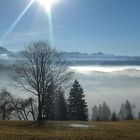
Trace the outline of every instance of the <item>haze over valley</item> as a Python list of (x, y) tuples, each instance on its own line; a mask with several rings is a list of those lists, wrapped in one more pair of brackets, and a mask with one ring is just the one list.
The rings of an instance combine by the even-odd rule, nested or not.
[[(89, 110), (89, 114), (91, 111), (91, 107), (92, 109), (93, 105), (98, 105), (104, 101), (109, 105), (112, 111), (114, 110), (118, 112), (120, 108), (121, 103), (122, 103), (128, 99), (131, 103), (134, 103), (137, 107), (135, 111), (136, 116), (137, 116), (137, 112), (140, 111), (140, 107), (139, 109), (140, 103), (139, 101), (140, 97), (140, 85), (139, 87), (140, 79), (140, 57), (138, 56), (118, 56), (105, 54), (100, 52), (98, 53), (91, 54), (87, 54), (71, 52), (60, 52), (63, 53), (63, 59), (67, 60), (69, 65), (69, 68), (75, 73), (74, 75), (74, 79), (78, 79), (82, 86), (84, 90), (88, 104)], [(15, 95), (20, 96), (25, 96), (24, 92), (26, 92), (24, 90), (17, 87), (11, 77), (11, 71), (12, 67), (11, 66), (14, 62), (16, 59), (20, 57), (19, 52), (15, 53), (9, 51), (2, 47), (0, 49), (0, 87), (2, 88), (6, 88)]]

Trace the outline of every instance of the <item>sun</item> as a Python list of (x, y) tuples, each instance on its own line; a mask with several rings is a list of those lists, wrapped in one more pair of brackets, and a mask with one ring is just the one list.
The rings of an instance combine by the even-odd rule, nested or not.
[(61, 1), (59, 0), (33, 0), (35, 1), (42, 7), (39, 7), (45, 9), (46, 14), (47, 13), (48, 21), (49, 27), (48, 25), (49, 29), (49, 36), (51, 44), (53, 43), (53, 30), (52, 15), (52, 7), (57, 3)]
[(37, 0), (37, 1), (40, 5), (40, 6), (44, 7), (45, 10), (49, 13), (54, 5), (59, 1), (57, 0)]

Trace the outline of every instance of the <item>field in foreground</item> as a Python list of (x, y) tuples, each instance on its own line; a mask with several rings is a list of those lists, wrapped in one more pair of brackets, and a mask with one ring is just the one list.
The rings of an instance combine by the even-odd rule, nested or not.
[[(46, 126), (40, 128), (32, 125), (32, 122), (28, 122), (8, 121), (0, 121), (0, 140), (140, 140), (140, 121), (129, 121), (109, 122), (60, 122), (48, 122)], [(68, 126), (71, 124), (86, 124), (90, 126), (89, 128), (72, 128)]]

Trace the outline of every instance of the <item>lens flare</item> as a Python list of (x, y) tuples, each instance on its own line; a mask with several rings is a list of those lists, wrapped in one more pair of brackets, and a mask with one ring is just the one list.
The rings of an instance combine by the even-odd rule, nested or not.
[(40, 6), (44, 8), (48, 16), (49, 26), (49, 34), (51, 46), (53, 43), (54, 38), (53, 34), (53, 30), (52, 15), (52, 7), (58, 2), (60, 1), (58, 0), (36, 0), (39, 4)]
[(37, 0), (40, 5), (40, 6), (44, 7), (45, 11), (46, 10), (49, 14), (53, 6), (54, 5), (59, 1), (57, 0)]
[(33, 4), (35, 0), (31, 0), (25, 8), (19, 15), (8, 29), (4, 35), (3, 34), (2, 40), (3, 40), (12, 32), (15, 27), (19, 22), (28, 10), (32, 5)]
[(12, 32), (15, 27), (19, 22), (22, 18), (32, 5), (34, 2), (38, 2), (40, 6), (44, 8), (48, 15), (49, 25), (50, 39), (50, 43), (54, 42), (53, 41), (53, 32), (52, 17), (52, 12), (51, 14), (52, 7), (60, 0), (30, 0), (30, 1), (23, 11), (22, 11), (12, 24), (1, 38), (2, 40), (0, 43), (2, 44), (7, 36)]

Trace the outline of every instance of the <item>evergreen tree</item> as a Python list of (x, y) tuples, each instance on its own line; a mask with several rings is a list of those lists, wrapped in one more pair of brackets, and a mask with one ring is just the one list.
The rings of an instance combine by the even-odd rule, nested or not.
[(105, 121), (109, 120), (111, 115), (111, 113), (110, 109), (106, 103), (104, 102), (103, 101), (102, 108), (102, 120)]
[(88, 113), (87, 104), (85, 100), (85, 96), (83, 90), (81, 86), (77, 80), (75, 80), (73, 84), (71, 89), (70, 90), (68, 101), (68, 111), (69, 115), (68, 115), (70, 120), (87, 120), (88, 117)]
[(114, 111), (111, 118), (112, 121), (117, 121), (119, 119), (116, 117), (116, 113)]
[(92, 119), (91, 117), (92, 121), (97, 121), (98, 115), (98, 107), (95, 105), (92, 109)]
[(101, 104), (99, 105), (98, 116), (98, 122), (99, 120), (102, 121), (106, 121), (110, 119), (111, 113), (110, 109), (106, 103), (104, 101), (101, 106)]
[(66, 102), (65, 98), (64, 93), (61, 88), (61, 86), (58, 91), (56, 96), (55, 107), (55, 120), (66, 120), (67, 118), (67, 109)]
[(138, 120), (140, 120), (140, 112), (138, 112)]
[(119, 118), (120, 120), (124, 120), (125, 118), (125, 106), (123, 102), (121, 105), (121, 107), (119, 113)]
[(54, 120), (55, 118), (55, 109), (54, 111), (55, 97), (54, 86), (53, 79), (51, 79), (50, 82), (50, 84), (47, 89), (47, 93), (45, 95), (44, 93), (42, 105), (43, 107), (43, 116), (44, 120)]
[(133, 120), (134, 118), (133, 114), (133, 110), (135, 107), (135, 105), (131, 105), (129, 101), (127, 100), (124, 105), (124, 102), (121, 106), (119, 114), (119, 118), (122, 120)]
[(126, 112), (125, 120), (133, 120), (134, 118), (132, 111), (132, 107), (129, 101), (127, 100), (125, 104), (125, 114)]
[(101, 121), (102, 119), (102, 105), (100, 103), (98, 113), (98, 121)]

